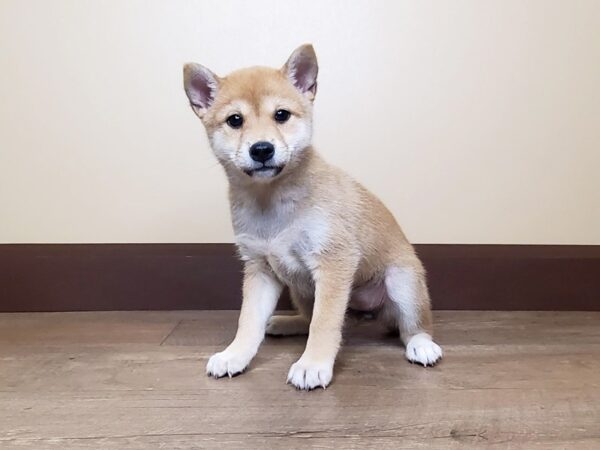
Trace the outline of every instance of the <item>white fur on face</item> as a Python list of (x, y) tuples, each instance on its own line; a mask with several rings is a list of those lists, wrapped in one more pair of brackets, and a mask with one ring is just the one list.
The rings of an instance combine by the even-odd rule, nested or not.
[[(233, 101), (224, 108), (219, 115), (222, 119), (222, 125), (208, 133), (213, 151), (220, 162), (228, 169), (235, 169), (246, 176), (247, 172), (263, 167), (262, 163), (253, 160), (250, 155), (250, 149), (253, 144), (263, 141), (273, 144), (275, 151), (273, 158), (266, 162), (265, 166), (274, 167), (273, 171), (259, 172), (254, 172), (251, 177), (258, 181), (268, 180), (278, 173), (279, 169), (292, 168), (300, 161), (303, 151), (310, 146), (312, 137), (312, 121), (310, 117), (301, 116), (295, 112), (293, 106), (284, 99), (272, 97), (265, 97), (262, 101), (258, 113), (246, 102), (242, 100)], [(226, 118), (233, 114), (239, 114), (245, 119), (242, 127), (238, 129), (231, 128), (226, 122)], [(274, 119), (274, 113), (279, 109), (286, 109), (292, 113), (288, 121), (282, 124), (277, 123)]]

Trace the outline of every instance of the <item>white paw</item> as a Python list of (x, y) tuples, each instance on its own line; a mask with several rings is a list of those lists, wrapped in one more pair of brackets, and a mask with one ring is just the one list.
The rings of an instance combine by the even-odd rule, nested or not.
[(301, 389), (310, 390), (319, 387), (325, 388), (331, 381), (333, 374), (333, 362), (317, 362), (311, 361), (302, 357), (295, 363), (291, 367), (288, 374), (287, 382), (293, 384), (296, 388)]
[(245, 356), (228, 350), (224, 350), (211, 356), (207, 364), (206, 371), (208, 375), (217, 378), (227, 375), (231, 377), (244, 371), (251, 359)]
[(294, 335), (308, 334), (309, 328), (309, 322), (303, 317), (299, 315), (289, 316), (276, 315), (271, 317), (268, 323), (266, 330), (267, 335), (277, 336)]
[(406, 346), (406, 358), (411, 362), (420, 364), (424, 366), (433, 366), (440, 360), (443, 354), (441, 347), (435, 343), (427, 333), (419, 333), (410, 339)]

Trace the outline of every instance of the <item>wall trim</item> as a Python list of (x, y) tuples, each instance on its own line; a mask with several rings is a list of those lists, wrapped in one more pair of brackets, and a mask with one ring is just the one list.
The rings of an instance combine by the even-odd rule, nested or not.
[[(232, 244), (0, 244), (0, 312), (120, 310), (238, 309), (240, 305), (241, 266)], [(434, 309), (483, 310), (573, 310), (600, 311), (600, 245), (514, 245), (418, 244), (416, 248), (428, 271)], [(289, 309), (289, 301), (285, 295), (278, 306), (282, 309)]]

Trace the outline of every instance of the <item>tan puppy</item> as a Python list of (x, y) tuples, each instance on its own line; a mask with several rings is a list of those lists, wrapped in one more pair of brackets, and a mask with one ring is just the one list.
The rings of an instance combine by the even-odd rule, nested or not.
[[(398, 329), (409, 360), (426, 366), (435, 364), (442, 356), (442, 349), (432, 341), (430, 303), (423, 266), (392, 215), (378, 199), (346, 174), (324, 161), (311, 147), (313, 102), (316, 92), (318, 67), (315, 52), (310, 44), (296, 49), (282, 69), (255, 67), (238, 70), (222, 79), (201, 65), (192, 63), (184, 66), (184, 86), (192, 107), (205, 126), (213, 150), (228, 176), (232, 219), (239, 251), (244, 262), (243, 300), (236, 337), (225, 350), (212, 356), (207, 365), (207, 373), (216, 377), (241, 373), (254, 357), (266, 333), (276, 335), (308, 334), (306, 350), (289, 371), (288, 381), (300, 389), (326, 387), (332, 379), (334, 363), (341, 341), (346, 308), (375, 311), (389, 327)], [(298, 314), (293, 316), (271, 316), (284, 286), (288, 286)]]

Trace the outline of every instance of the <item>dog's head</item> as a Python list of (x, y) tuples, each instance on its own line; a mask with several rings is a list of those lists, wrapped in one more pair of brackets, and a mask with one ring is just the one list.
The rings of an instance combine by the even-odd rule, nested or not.
[(312, 105), (316, 92), (318, 67), (315, 53), (312, 45), (303, 45), (294, 51), (282, 69), (255, 67), (238, 70), (225, 77), (219, 77), (203, 66), (195, 63), (184, 65), (184, 88), (193, 109), (205, 126), (213, 151), (228, 173), (234, 176), (250, 177), (256, 181), (268, 182), (284, 171), (289, 170), (300, 162), (305, 149), (309, 147), (312, 135)]

